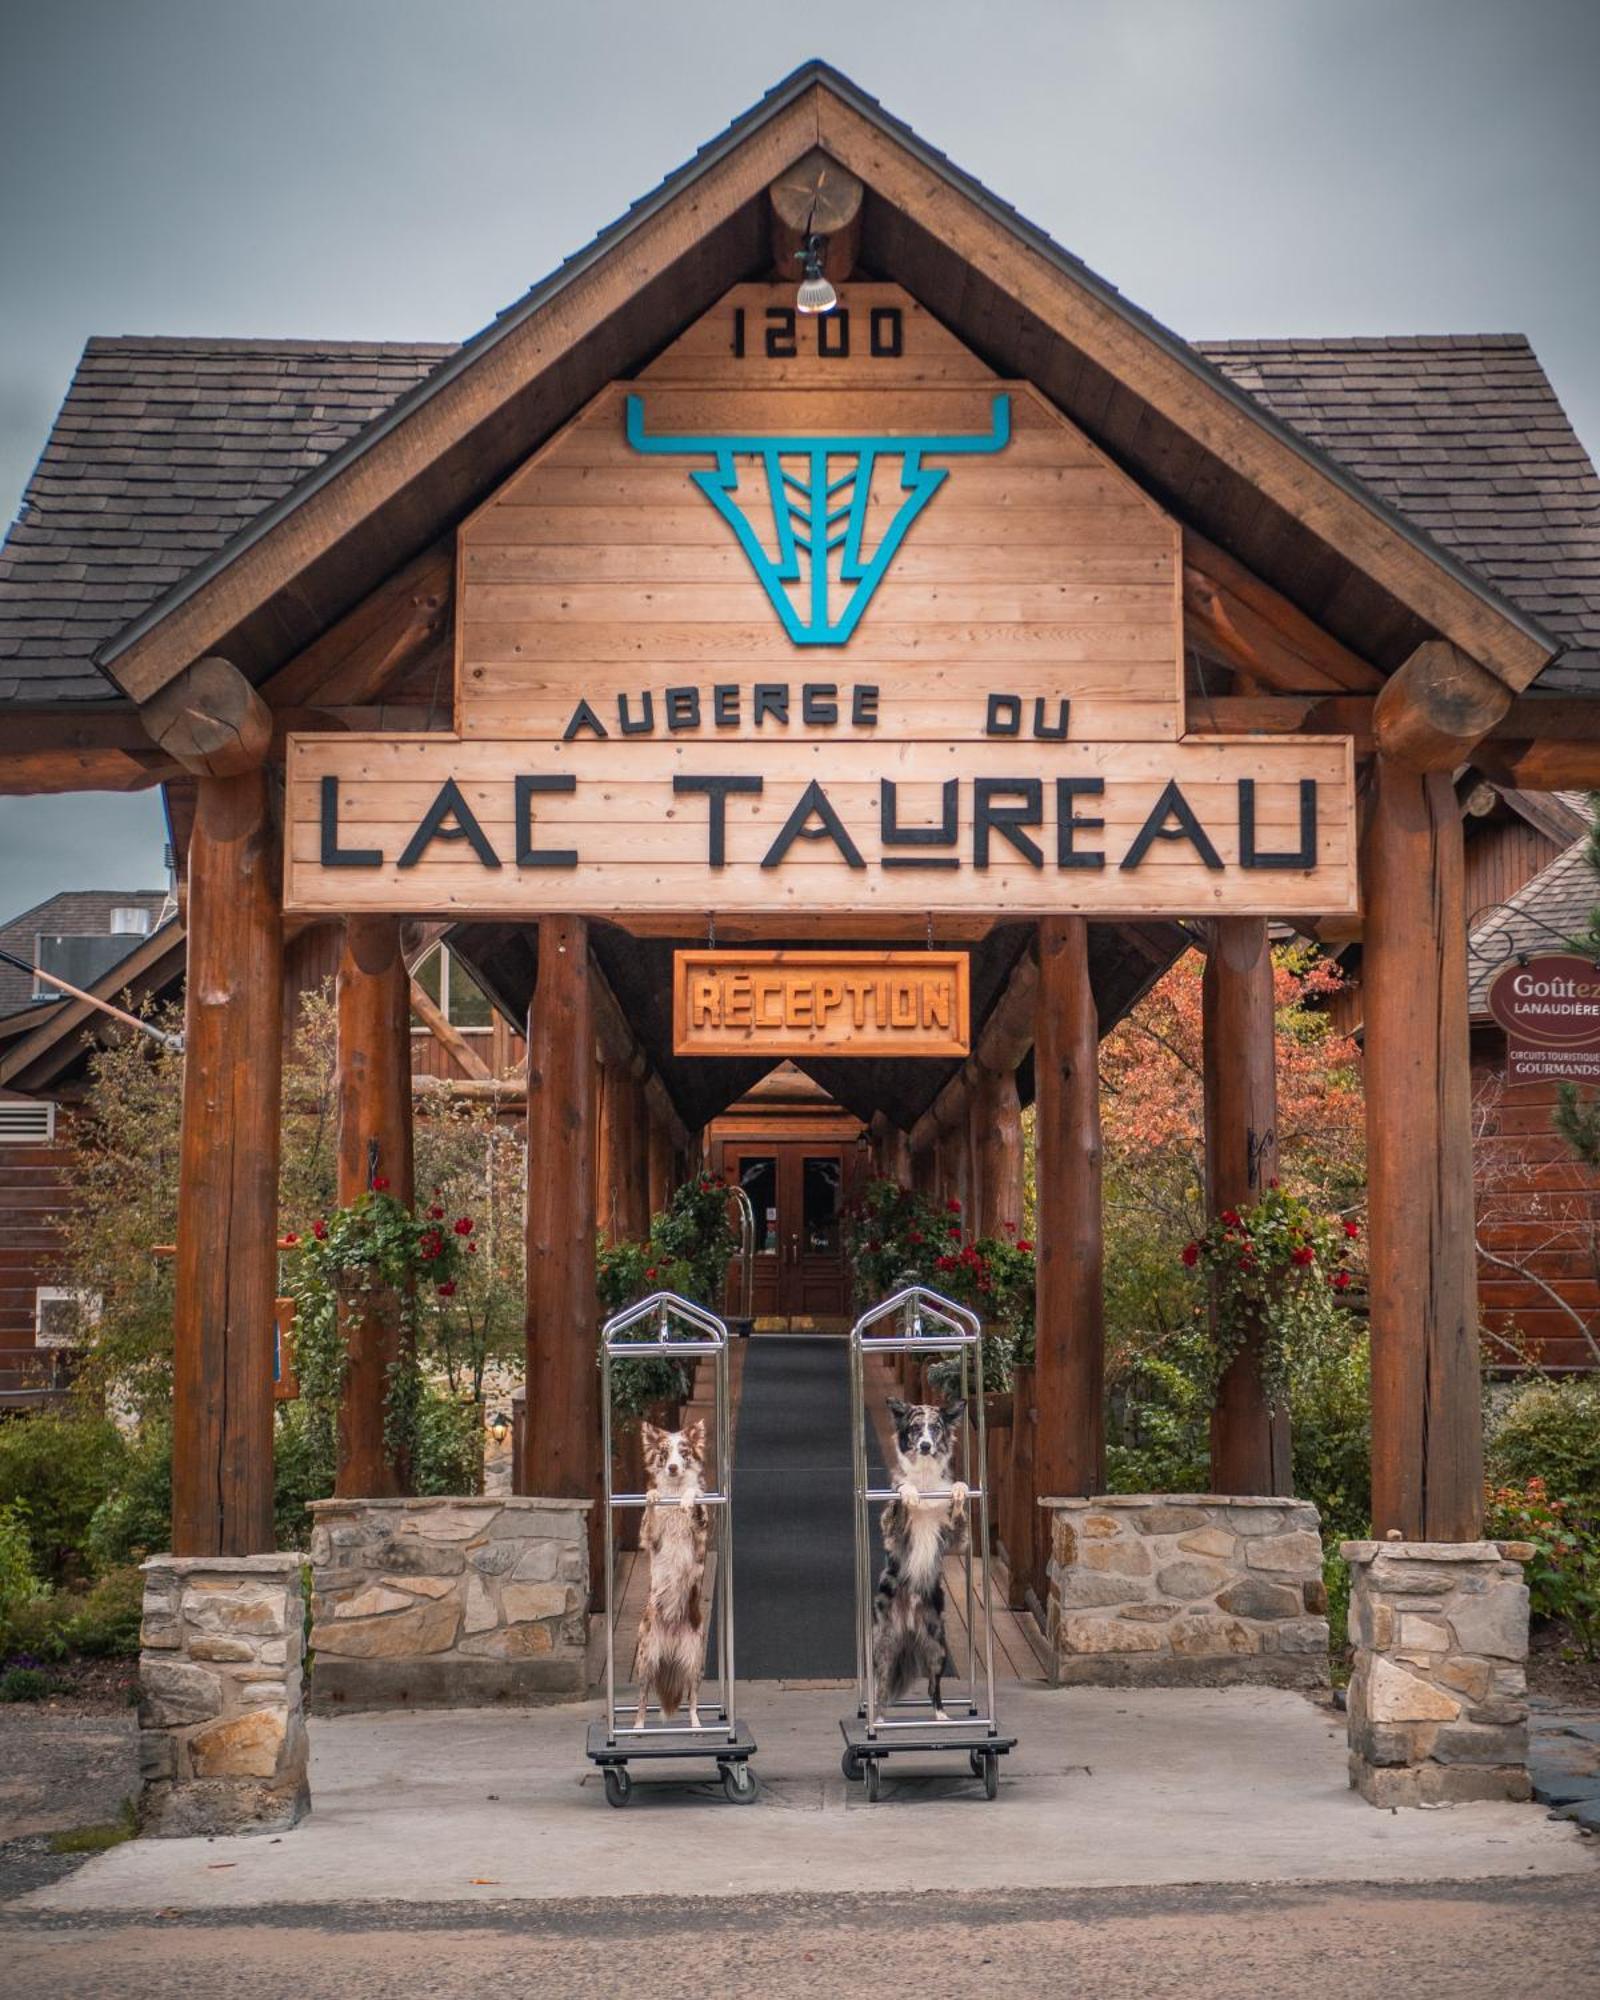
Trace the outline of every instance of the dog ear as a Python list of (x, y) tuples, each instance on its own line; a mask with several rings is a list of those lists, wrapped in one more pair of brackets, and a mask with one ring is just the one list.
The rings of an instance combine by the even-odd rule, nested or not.
[(942, 1415), (947, 1427), (953, 1429), (960, 1420), (966, 1409), (965, 1399), (952, 1399), (943, 1406)]
[(642, 1421), (641, 1426), (641, 1439), (646, 1456), (652, 1458), (660, 1454), (665, 1442), (667, 1433), (648, 1421)]
[(909, 1413), (910, 1406), (897, 1398), (891, 1397), (887, 1399), (886, 1408), (897, 1426), (903, 1422)]
[(706, 1440), (706, 1422), (702, 1417), (686, 1428), (683, 1435), (693, 1455), (697, 1460), (703, 1458)]

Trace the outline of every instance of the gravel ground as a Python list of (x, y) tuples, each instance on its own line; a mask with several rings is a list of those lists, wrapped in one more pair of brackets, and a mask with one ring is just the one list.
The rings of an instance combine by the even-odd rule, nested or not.
[(0, 1903), (70, 1874), (87, 1856), (54, 1856), (49, 1848), (52, 1835), (117, 1821), (125, 1800), (138, 1797), (137, 1724), (133, 1711), (82, 1713), (50, 1706), (0, 1705)]

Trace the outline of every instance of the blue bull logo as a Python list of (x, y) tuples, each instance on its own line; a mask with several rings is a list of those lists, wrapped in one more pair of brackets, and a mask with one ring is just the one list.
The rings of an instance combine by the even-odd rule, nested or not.
[[(689, 477), (730, 526), (791, 640), (798, 645), (843, 645), (850, 639), (911, 526), (949, 476), (948, 467), (927, 465), (928, 457), (987, 456), (1003, 451), (1010, 439), (1010, 397), (996, 394), (988, 434), (950, 436), (786, 437), (695, 435), (648, 437), (642, 398), (631, 394), (626, 400), (626, 436), (631, 448), (644, 455), (712, 458), (712, 469), (692, 471)], [(879, 461), (901, 462), (899, 503), (870, 556), (864, 551), (874, 476)], [(739, 460), (759, 460), (765, 474), (765, 493), (747, 504), (771, 507), (770, 546), (739, 502)], [(837, 593), (830, 594), (830, 570), (836, 573)]]

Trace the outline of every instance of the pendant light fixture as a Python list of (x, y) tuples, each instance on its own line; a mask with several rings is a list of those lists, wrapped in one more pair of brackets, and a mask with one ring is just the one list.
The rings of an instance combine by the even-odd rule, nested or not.
[(830, 313), (838, 307), (838, 297), (835, 289), (823, 273), (823, 239), (812, 233), (806, 237), (803, 247), (798, 254), (802, 262), (802, 276), (796, 299), (797, 310), (803, 315), (820, 315)]

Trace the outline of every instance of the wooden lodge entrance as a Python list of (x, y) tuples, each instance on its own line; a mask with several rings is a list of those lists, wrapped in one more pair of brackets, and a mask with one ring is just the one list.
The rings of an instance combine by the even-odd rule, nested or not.
[(751, 1202), (756, 1220), (753, 1308), (758, 1321), (800, 1322), (829, 1331), (840, 1330), (849, 1312), (849, 1283), (844, 1242), (846, 1183), (845, 1147), (836, 1143), (783, 1139), (768, 1141), (724, 1141), (721, 1171), (730, 1184), (742, 1188)]

